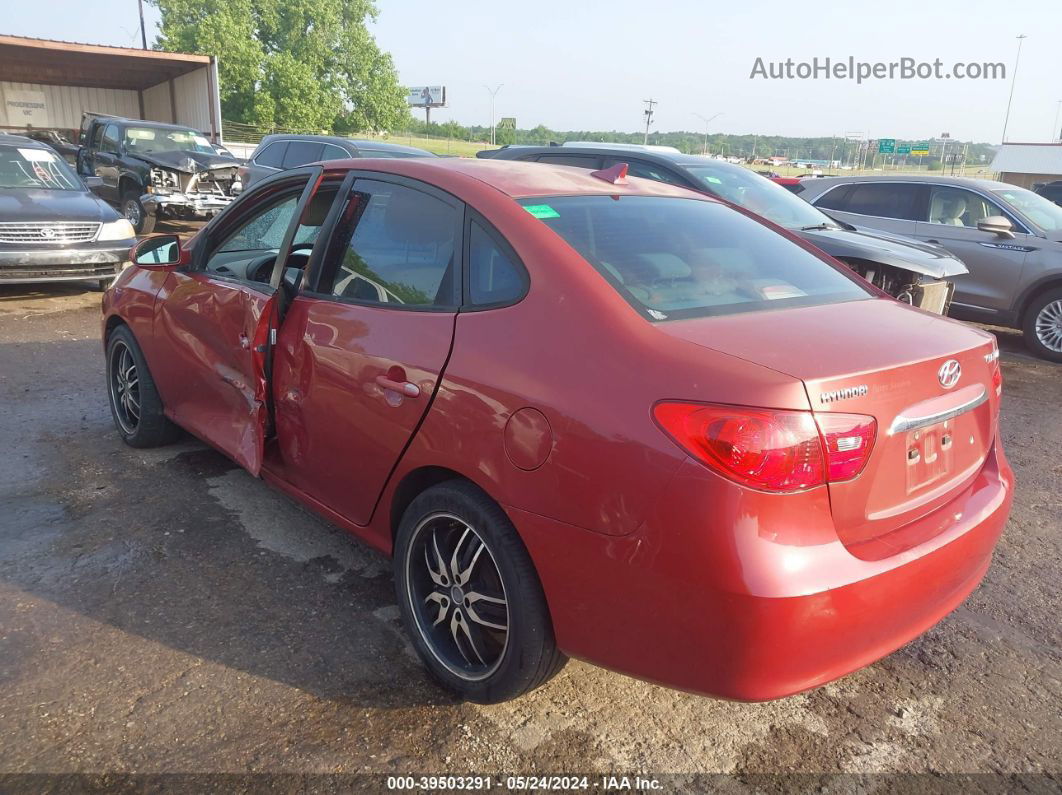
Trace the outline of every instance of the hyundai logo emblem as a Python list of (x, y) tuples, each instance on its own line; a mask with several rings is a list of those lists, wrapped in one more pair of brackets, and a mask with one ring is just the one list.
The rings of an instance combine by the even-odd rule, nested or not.
[(938, 379), (942, 387), (949, 389), (955, 386), (959, 381), (961, 374), (961, 366), (959, 362), (953, 359), (944, 362), (938, 370)]

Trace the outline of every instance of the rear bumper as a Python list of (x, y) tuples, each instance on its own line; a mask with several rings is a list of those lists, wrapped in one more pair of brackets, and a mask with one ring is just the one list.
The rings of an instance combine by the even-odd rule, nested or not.
[(130, 250), (136, 240), (127, 240), (103, 247), (55, 249), (51, 250), (0, 250), (0, 283), (32, 283), (52, 281), (86, 280), (110, 278), (120, 272), (129, 255)]
[(949, 529), (921, 545), (882, 560), (864, 561), (850, 554), (835, 536), (823, 495), (808, 493), (787, 507), (772, 495), (741, 496), (701, 466), (689, 462), (676, 476), (651, 520), (630, 537), (608, 538), (518, 510), (509, 510), (540, 572), (560, 645), (567, 653), (628, 674), (678, 688), (737, 700), (760, 701), (787, 696), (825, 683), (879, 659), (921, 634), (961, 603), (983, 578), (1011, 508), (1014, 479), (998, 443), (966, 495), (960, 516)]

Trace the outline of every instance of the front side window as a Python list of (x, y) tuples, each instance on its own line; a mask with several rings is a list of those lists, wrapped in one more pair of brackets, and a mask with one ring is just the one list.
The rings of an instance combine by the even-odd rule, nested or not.
[(117, 126), (112, 124), (108, 124), (105, 129), (100, 147), (101, 151), (107, 153), (118, 153), (118, 144), (119, 134)]
[(54, 190), (77, 191), (84, 190), (83, 184), (60, 157), (50, 150), (40, 148), (0, 145), (0, 189), (32, 188), (38, 190)]
[(438, 198), (406, 186), (372, 180), (357, 180), (353, 197), (358, 203), (358, 220), (348, 244), (343, 248), (332, 284), (331, 294), (341, 298), (398, 307), (448, 307), (456, 304), (455, 253), (459, 215), (457, 209)]
[[(1049, 233), (1062, 231), (1062, 207), (1044, 197), (1023, 188), (1015, 187), (1009, 187), (1004, 189), (992, 190), (993, 194), (1014, 208), (1044, 231)], [(1062, 200), (1062, 191), (1054, 196), (1056, 201)]]
[(626, 163), (628, 167), (628, 175), (633, 177), (644, 178), (688, 188), (686, 183), (670, 171), (655, 164), (643, 161), (637, 161), (618, 157), (605, 160), (604, 167), (608, 168), (620, 163)]
[(652, 321), (868, 299), (872, 295), (859, 284), (803, 248), (760, 223), (721, 204), (693, 199), (637, 196), (570, 196), (520, 200), (525, 209), (565, 240), (612, 284), (628, 301)]
[(236, 252), (265, 251), (279, 248), (290, 223), (298, 202), (299, 195), (292, 195), (278, 203), (256, 213), (241, 225), (222, 243), (217, 252)]
[(931, 186), (929, 209), (929, 223), (976, 228), (979, 221), (987, 217), (1005, 215), (998, 206), (979, 195), (967, 190), (945, 186)]

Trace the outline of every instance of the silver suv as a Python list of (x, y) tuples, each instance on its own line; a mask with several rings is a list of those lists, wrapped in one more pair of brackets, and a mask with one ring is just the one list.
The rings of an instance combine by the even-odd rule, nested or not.
[(1062, 207), (1026, 189), (995, 181), (948, 177), (881, 176), (805, 179), (798, 194), (816, 207), (841, 220), (942, 245), (966, 264), (969, 275), (954, 276), (955, 293), (949, 314), (956, 317), (1022, 329), (1027, 345), (1041, 357), (1062, 363)]

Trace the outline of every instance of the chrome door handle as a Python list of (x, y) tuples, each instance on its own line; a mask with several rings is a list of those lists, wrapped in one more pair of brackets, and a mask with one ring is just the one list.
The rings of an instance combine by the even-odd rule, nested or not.
[(409, 382), (399, 382), (391, 379), (384, 375), (380, 375), (375, 378), (377, 384), (382, 388), (393, 391), (405, 396), (413, 398), (419, 397), (421, 393), (420, 389), (416, 384)]

